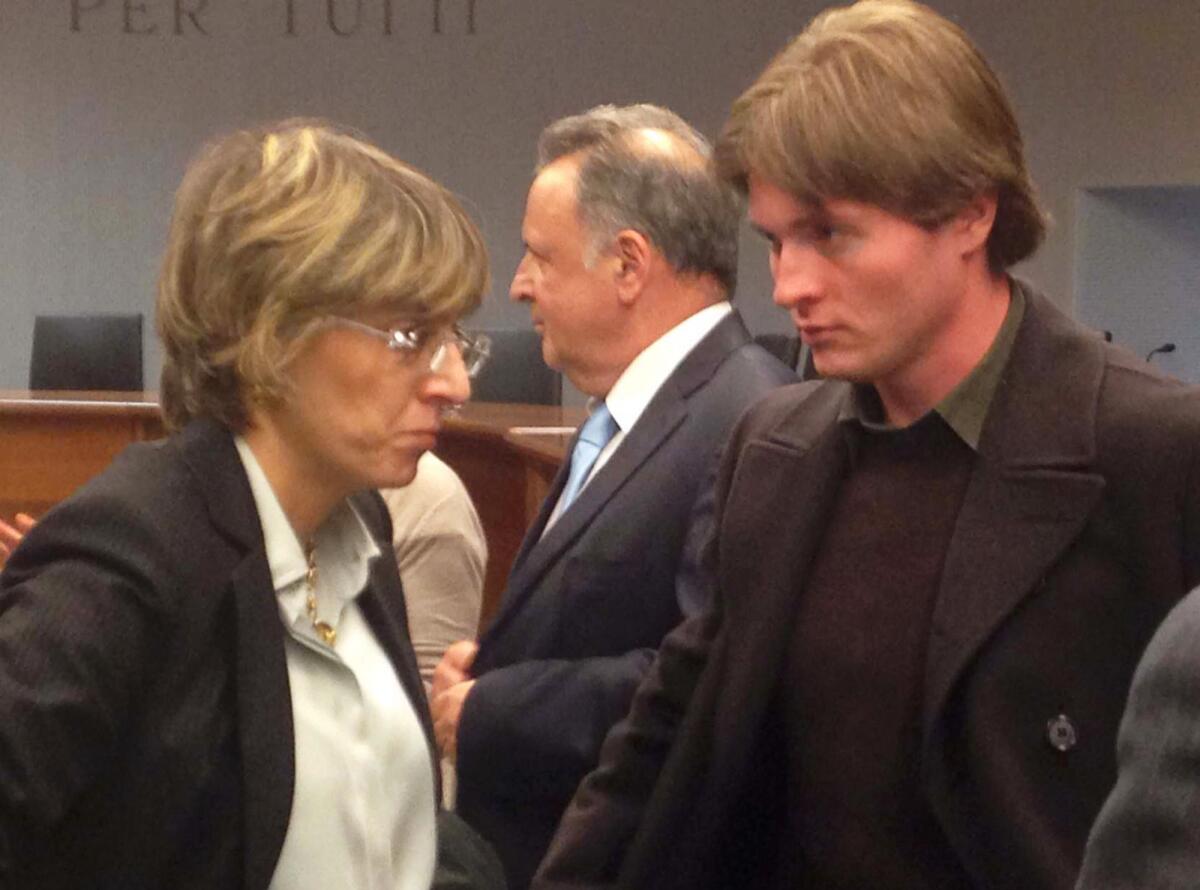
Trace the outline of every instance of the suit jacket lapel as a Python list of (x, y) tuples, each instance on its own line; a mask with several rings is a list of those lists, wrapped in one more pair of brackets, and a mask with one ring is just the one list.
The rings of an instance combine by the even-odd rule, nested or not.
[(274, 872), (289, 821), (294, 783), (293, 724), (281, 623), (257, 513), (250, 488), (229, 432), (213, 422), (197, 421), (183, 431), (183, 453), (206, 495), (211, 523), (242, 556), (231, 577), (235, 622), (233, 633), (236, 655), (238, 723), (244, 802), (244, 887), (266, 889)]
[(1003, 379), (997, 391), (982, 434), (977, 461), (948, 550), (932, 624), (926, 674), (924, 727), (927, 743), (956, 679), (994, 631), (1038, 585), (1039, 581), (1079, 535), (1103, 493), (1104, 481), (1093, 469), (1095, 445), (1095, 406), (1104, 366), (1099, 338), (1094, 344), (1042, 299), (1028, 292), (1026, 314)]
[(513, 584), (531, 551), (540, 543), (544, 530), (569, 476), (570, 459), (581, 430), (577, 429), (566, 450), (565, 457), (556, 474), (547, 494), (541, 504), (537, 515), (527, 530), (510, 572), (508, 587), (512, 588)]
[(654, 412), (647, 411), (604, 465), (589, 482), (572, 505), (565, 511), (532, 551), (526, 569), (530, 575), (540, 574), (540, 570), (560, 556), (591, 523), (616, 492), (620, 490), (683, 420), (687, 413), (686, 404), (676, 397), (656, 404)]
[(546, 570), (558, 560), (588, 527), (614, 495), (624, 487), (640, 468), (686, 418), (688, 413), (687, 398), (710, 379), (730, 352), (751, 340), (740, 317), (735, 311), (715, 326), (688, 355), (664, 383), (608, 461), (592, 477), (577, 499), (548, 532), (542, 532), (565, 483), (569, 460), (561, 468), (535, 522), (527, 534), (510, 575), (503, 603), (484, 637), (485, 641), (497, 633), (517, 613)]
[[(618, 491), (635, 475), (639, 468), (685, 418), (687, 411), (686, 404), (675, 395), (660, 390), (659, 395), (645, 412), (608, 461), (591, 479), (575, 501), (540, 539), (530, 542), (529, 538), (540, 533), (545, 524), (544, 517), (532, 528), (523, 547), (524, 558), (519, 560), (511, 572), (504, 602), (484, 639), (496, 633), (517, 613), (546, 570), (564, 555)], [(562, 488), (562, 480), (558, 479), (541, 511), (548, 516)], [(671, 399), (659, 399), (665, 395), (671, 395)]]

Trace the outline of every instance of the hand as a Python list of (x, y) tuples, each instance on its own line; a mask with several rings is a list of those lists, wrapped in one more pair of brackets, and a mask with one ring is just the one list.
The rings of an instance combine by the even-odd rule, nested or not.
[(435, 695), (431, 706), (436, 740), (443, 757), (454, 761), (457, 753), (457, 732), (464, 704), (476, 681), (470, 679), (454, 685)]
[(470, 670), (479, 647), (473, 640), (461, 640), (448, 647), (434, 672), (431, 691), (431, 700), (451, 687), (470, 679)]
[(9, 524), (0, 518), (0, 569), (4, 566), (8, 557), (21, 541), (25, 535), (33, 528), (37, 521), (25, 513), (18, 513), (14, 520), (14, 524)]
[(435, 737), (443, 756), (453, 760), (456, 754), (457, 729), (465, 699), (474, 683), (469, 672), (479, 647), (473, 640), (462, 640), (449, 646), (434, 672), (431, 693), (431, 710), (434, 722)]

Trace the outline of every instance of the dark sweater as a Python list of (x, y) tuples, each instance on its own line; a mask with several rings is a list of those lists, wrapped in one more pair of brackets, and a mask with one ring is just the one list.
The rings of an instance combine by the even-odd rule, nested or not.
[(800, 602), (796, 627), (779, 695), (787, 761), (788, 830), (783, 833), (778, 886), (816, 888), (938, 888), (971, 887), (919, 790), (921, 696), (930, 623), (947, 547), (973, 463), (973, 451), (933, 412), (912, 427), (884, 432), (867, 431), (851, 421), (842, 429), (851, 439), (851, 464)]

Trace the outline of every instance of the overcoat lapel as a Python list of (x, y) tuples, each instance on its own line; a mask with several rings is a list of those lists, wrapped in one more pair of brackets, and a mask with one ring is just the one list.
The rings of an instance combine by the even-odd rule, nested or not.
[(622, 490), (688, 416), (688, 398), (709, 380), (732, 351), (749, 342), (749, 335), (736, 311), (723, 320), (695, 347), (663, 385), (611, 457), (591, 479), (575, 501), (558, 519), (553, 527), (543, 535), (542, 531), (563, 487), (569, 468), (569, 457), (561, 468), (535, 522), (528, 533), (510, 574), (504, 600), (483, 641), (497, 635), (520, 609), (547, 570), (564, 555), (615, 495)]
[(983, 644), (1019, 605), (1038, 588), (1039, 581), (1076, 540), (1103, 493), (1104, 481), (1093, 469), (1095, 450), (1095, 407), (1104, 367), (1101, 344), (1079, 336), (1072, 323), (1038, 297), (1026, 290), (1027, 310), (1003, 379), (997, 391), (981, 437), (979, 454), (948, 549), (933, 618), (926, 672), (924, 728), (927, 743), (954, 684)]
[(741, 452), (720, 522), (719, 547), (721, 606), (727, 614), (725, 626), (738, 630), (727, 639), (721, 704), (715, 709), (712, 780), (735, 788), (736, 777), (726, 774), (744, 760), (738, 748), (749, 743), (747, 729), (757, 728), (774, 692), (795, 626), (796, 608), (846, 470), (849, 449), (836, 418), (850, 390), (845, 384), (829, 382), (822, 385), (765, 437), (752, 442)]
[(229, 432), (214, 423), (198, 420), (183, 432), (184, 455), (206, 495), (210, 521), (240, 555), (230, 578), (235, 622), (232, 630), (236, 655), (238, 727), (243, 788), (244, 886), (252, 890), (269, 886), (289, 822), (294, 780), (293, 724), (281, 623), (253, 496)]

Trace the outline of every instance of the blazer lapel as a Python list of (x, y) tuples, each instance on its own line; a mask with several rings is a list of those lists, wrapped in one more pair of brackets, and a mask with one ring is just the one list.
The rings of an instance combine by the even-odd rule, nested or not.
[(252, 493), (229, 432), (215, 423), (197, 420), (183, 432), (184, 456), (206, 493), (211, 523), (242, 555), (230, 578), (235, 620), (233, 631), (236, 664), (238, 724), (243, 788), (244, 886), (255, 890), (269, 886), (285, 836), (290, 814), (294, 784), (293, 724), (283, 640), (283, 630)]
[(235, 602), (238, 691), (238, 716), (244, 795), (244, 885), (248, 888), (266, 888), (270, 883), (286, 834), (292, 803), (295, 774), (293, 720), (283, 641), (283, 628), (267, 562), (263, 554), (253, 551), (235, 571), (232, 582)]
[(392, 552), (389, 544), (372, 564), (368, 586), (358, 599), (360, 607), (378, 641), (394, 667), (398, 678), (413, 707), (425, 734), (438, 785), (436, 799), (441, 799), (439, 766), (435, 738), (424, 687), (409, 639), (406, 614), (404, 610), (404, 596), (395, 560), (388, 558)]
[(436, 764), (436, 749), (432, 725), (429, 718), (426, 694), (410, 639), (406, 602), (402, 581), (396, 561), (392, 557), (392, 527), (386, 506), (373, 490), (352, 495), (351, 501), (365, 521), (380, 550), (380, 556), (371, 563), (367, 587), (357, 601), (378, 641), (393, 665), (404, 689), (419, 717), (427, 736)]
[(926, 672), (924, 730), (927, 743), (954, 684), (979, 649), (1026, 597), (1036, 590), (1040, 580), (1079, 535), (1102, 495), (1104, 479), (1093, 470), (1095, 406), (1104, 366), (1099, 339), (1094, 345), (1042, 299), (1028, 292), (1026, 314), (1003, 379), (997, 391), (982, 434), (978, 457), (948, 550), (933, 618)]

